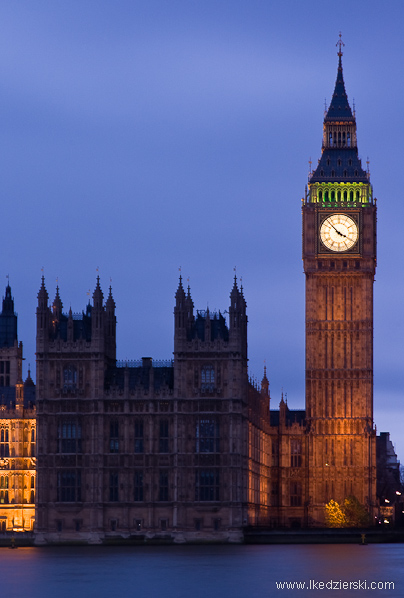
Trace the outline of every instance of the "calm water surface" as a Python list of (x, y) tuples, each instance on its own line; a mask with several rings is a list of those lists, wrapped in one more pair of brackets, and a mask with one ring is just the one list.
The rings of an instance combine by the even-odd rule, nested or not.
[[(387, 596), (404, 598), (404, 545), (398, 544), (380, 545), (259, 546), (119, 547), (39, 548), (0, 549), (0, 597), (11, 598), (129, 598), (133, 597), (152, 598), (263, 598), (269, 596), (293, 596), (361, 597), (370, 596), (374, 598)], [(304, 581), (308, 584), (310, 579), (327, 582), (331, 579), (335, 581), (394, 581), (395, 590), (341, 590), (277, 589), (275, 581)]]

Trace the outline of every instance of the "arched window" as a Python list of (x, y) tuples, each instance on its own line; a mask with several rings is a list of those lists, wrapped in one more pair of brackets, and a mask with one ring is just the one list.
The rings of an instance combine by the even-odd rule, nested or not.
[(76, 389), (77, 379), (77, 371), (75, 367), (71, 365), (64, 367), (63, 374), (63, 386), (64, 390), (74, 390)]
[(31, 456), (35, 456), (36, 454), (35, 447), (36, 449), (35, 436), (35, 428), (31, 428)]
[(10, 456), (9, 443), (9, 433), (8, 428), (4, 429), (3, 427), (0, 431), (0, 457), (8, 457)]

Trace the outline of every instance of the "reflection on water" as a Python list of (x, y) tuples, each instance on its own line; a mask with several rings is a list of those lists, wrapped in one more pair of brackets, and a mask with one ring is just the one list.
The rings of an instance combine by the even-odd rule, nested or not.
[[(339, 596), (344, 598), (365, 596), (380, 597), (404, 597), (404, 544), (371, 545), (363, 546), (357, 545), (221, 546), (117, 547), (39, 548), (0, 549), (0, 596), (10, 598), (93, 598), (132, 598), (264, 598), (272, 596)], [(278, 590), (275, 581), (304, 581), (308, 583), (310, 579), (318, 581), (394, 581), (395, 590)]]

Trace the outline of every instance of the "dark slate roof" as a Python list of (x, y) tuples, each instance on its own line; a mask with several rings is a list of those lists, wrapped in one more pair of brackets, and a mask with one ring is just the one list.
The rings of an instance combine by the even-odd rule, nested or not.
[(311, 178), (309, 183), (324, 182), (361, 182), (368, 183), (368, 177), (360, 162), (356, 148), (330, 148), (324, 150), (318, 165)]
[[(83, 339), (87, 341), (91, 341), (91, 305), (88, 303), (85, 313), (84, 311), (80, 314), (73, 314), (73, 341)], [(68, 315), (62, 313), (55, 332), (55, 338), (59, 338), (64, 341), (67, 341), (68, 319)]]
[[(134, 390), (138, 388), (146, 390), (149, 390), (150, 372), (150, 366), (143, 366), (137, 367), (117, 367), (111, 368), (107, 371), (106, 376), (105, 385), (107, 389), (111, 387), (117, 387), (122, 390), (124, 387), (125, 369), (128, 371), (129, 379), (129, 389)], [(156, 391), (164, 387), (168, 387), (169, 389), (173, 389), (174, 373), (174, 369), (172, 365), (167, 367), (153, 367), (153, 376), (154, 384), (153, 389)]]
[[(291, 426), (293, 423), (304, 424), (305, 422), (306, 413), (305, 410), (289, 410), (287, 407), (286, 412), (286, 422), (287, 426)], [(279, 410), (270, 410), (270, 425), (277, 427), (279, 426), (280, 412)]]
[(339, 62), (336, 81), (333, 96), (325, 118), (325, 122), (336, 121), (354, 121), (354, 118), (351, 109), (349, 105), (344, 83), (342, 65), (341, 55), (339, 55)]
[(229, 333), (224, 316), (220, 313), (213, 313), (209, 314), (210, 321), (211, 337), (210, 339), (205, 339), (205, 327), (207, 316), (207, 312), (202, 311), (198, 311), (197, 316), (188, 334), (188, 341), (197, 338), (202, 341), (208, 340), (212, 341), (218, 339), (222, 339), (228, 342)]
[[(0, 387), (0, 406), (3, 405), (10, 409), (15, 409), (15, 400), (16, 394), (15, 387), (8, 386), (6, 387)], [(35, 386), (24, 386), (24, 409), (31, 409), (35, 404), (35, 400), (36, 396), (35, 391)]]

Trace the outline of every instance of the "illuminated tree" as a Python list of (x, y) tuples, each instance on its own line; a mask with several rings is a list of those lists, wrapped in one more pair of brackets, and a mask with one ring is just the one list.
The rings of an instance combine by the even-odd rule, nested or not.
[(335, 501), (331, 498), (330, 502), (325, 505), (325, 518), (326, 526), (332, 528), (340, 528), (347, 527), (347, 521), (344, 513), (340, 505)]
[(369, 525), (369, 516), (368, 512), (365, 507), (361, 504), (355, 496), (348, 496), (344, 501), (342, 506), (342, 510), (345, 516), (347, 523), (346, 527), (364, 527)]
[(331, 501), (325, 505), (325, 518), (326, 526), (332, 528), (364, 527), (369, 525), (369, 515), (365, 507), (359, 502), (357, 498), (353, 496), (348, 496), (341, 505), (332, 499)]

